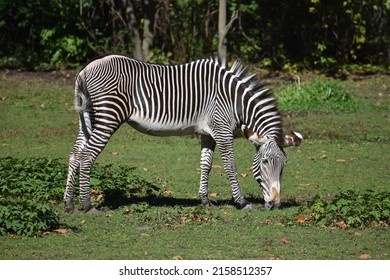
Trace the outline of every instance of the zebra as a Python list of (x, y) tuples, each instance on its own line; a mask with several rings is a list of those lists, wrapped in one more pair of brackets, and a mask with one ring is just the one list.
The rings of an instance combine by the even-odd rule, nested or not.
[(76, 75), (75, 86), (75, 109), (79, 114), (79, 133), (74, 145), (70, 152), (68, 174), (64, 196), (65, 212), (74, 213), (73, 195), (76, 175), (79, 171), (79, 200), (85, 212), (93, 212), (98, 211), (91, 205), (89, 180), (92, 165), (111, 137), (123, 123), (127, 123), (139, 132), (156, 136), (176, 136), (192, 134), (200, 135), (201, 142), (200, 177), (199, 196), (201, 204), (205, 206), (213, 206), (208, 197), (208, 180), (213, 158), (214, 151), (217, 145), (220, 152), (225, 172), (230, 182), (233, 200), (239, 209), (253, 209), (252, 204), (245, 199), (238, 182), (233, 147), (233, 137), (236, 131), (241, 129), (245, 137), (254, 143), (256, 152), (253, 163), (253, 174), (263, 192), (266, 209), (277, 208), (280, 204), (280, 182), (282, 170), (286, 162), (284, 147), (301, 145), (302, 137), (300, 133), (292, 132), (284, 136), (281, 127), (281, 116), (277, 108), (275, 99), (269, 89), (264, 86), (255, 74), (249, 74), (248, 68), (241, 61), (235, 61), (230, 69), (218, 59), (207, 58), (180, 65), (166, 65), (152, 64), (119, 55), (109, 55), (93, 61), (86, 66)]

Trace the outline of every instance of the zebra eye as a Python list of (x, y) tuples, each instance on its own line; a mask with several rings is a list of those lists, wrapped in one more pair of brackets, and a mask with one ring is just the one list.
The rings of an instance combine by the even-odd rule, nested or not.
[(269, 160), (266, 158), (264, 159), (262, 159), (262, 163), (264, 164), (268, 164)]

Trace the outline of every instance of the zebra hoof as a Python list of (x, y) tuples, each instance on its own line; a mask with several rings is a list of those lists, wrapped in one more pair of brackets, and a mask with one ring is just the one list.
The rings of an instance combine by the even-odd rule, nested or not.
[(255, 210), (254, 206), (250, 203), (249, 203), (242, 208), (240, 209), (243, 210), (247, 211), (254, 210)]
[(99, 211), (93, 207), (90, 201), (84, 201), (86, 202), (81, 202), (82, 205), (85, 213), (92, 213), (92, 214), (96, 212), (97, 211)]
[(237, 205), (240, 210), (253, 210), (255, 209), (253, 205), (251, 203), (244, 199), (240, 200), (242, 201), (239, 201)]
[(208, 208), (209, 207), (216, 207), (213, 203), (212, 204), (208, 198), (201, 198), (201, 203), (203, 206)]
[(75, 208), (72, 202), (71, 201), (69, 202), (65, 202), (65, 207), (64, 212), (66, 213), (73, 214), (75, 210)]

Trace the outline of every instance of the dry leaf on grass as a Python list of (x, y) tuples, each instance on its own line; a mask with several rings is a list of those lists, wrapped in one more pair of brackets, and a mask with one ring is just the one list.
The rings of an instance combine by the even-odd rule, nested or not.
[(67, 233), (69, 231), (66, 229), (56, 229), (52, 231), (55, 232), (63, 234)]
[(365, 254), (361, 254), (359, 257), (359, 259), (371, 259), (372, 258), (370, 254), (364, 253)]
[(282, 242), (286, 244), (290, 243), (290, 242), (286, 237), (282, 237), (281, 240)]
[(302, 215), (298, 215), (296, 218), (297, 222), (300, 223), (304, 223), (306, 221), (306, 217)]
[(344, 229), (348, 227), (348, 226), (344, 221), (340, 221), (335, 224), (340, 228)]

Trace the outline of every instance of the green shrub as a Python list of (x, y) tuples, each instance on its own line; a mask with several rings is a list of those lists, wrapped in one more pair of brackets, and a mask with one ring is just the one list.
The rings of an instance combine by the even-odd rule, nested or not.
[(66, 177), (66, 166), (54, 160), (39, 158), (24, 159), (2, 158), (0, 161), (0, 235), (11, 234), (26, 236), (33, 236), (45, 231), (56, 229), (59, 225), (59, 218), (53, 207), (53, 203), (62, 200), (64, 184)]
[[(26, 236), (36, 235), (43, 231), (53, 230), (59, 226), (59, 218), (52, 205), (62, 203), (67, 174), (67, 165), (55, 160), (42, 158), (17, 159), (8, 157), (0, 159), (0, 235), (11, 234)], [(94, 165), (91, 174), (91, 192), (97, 206), (104, 206), (115, 208), (130, 202), (137, 197), (155, 197), (161, 194), (160, 187), (153, 183), (145, 180), (133, 173), (134, 168), (123, 166), (108, 165), (104, 166)], [(76, 184), (75, 191), (77, 196), (78, 188)]]
[(334, 199), (330, 200), (326, 200), (322, 198), (317, 197), (306, 205), (300, 208), (301, 218), (312, 224), (327, 226), (333, 226), (338, 225), (342, 227), (347, 227), (364, 228), (379, 225), (390, 225), (390, 192), (372, 192), (374, 191), (359, 192), (348, 190), (336, 195)]
[(299, 84), (289, 85), (281, 88), (275, 95), (278, 101), (278, 104), (281, 110), (288, 111), (300, 111), (319, 110), (324, 111), (347, 110), (351, 110), (356, 109), (356, 103), (351, 95), (346, 90), (344, 84), (340, 81), (334, 79), (314, 78), (309, 82), (301, 85)]
[(57, 160), (51, 160), (43, 158), (16, 159), (9, 157), (0, 159), (0, 196), (7, 197), (30, 199), (55, 202), (62, 200), (67, 173), (67, 166), (61, 163)]
[(22, 236), (34, 236), (43, 231), (50, 231), (58, 228), (60, 224), (58, 215), (50, 204), (34, 200), (5, 198), (0, 198), (0, 235), (10, 234), (14, 234)]
[(90, 183), (93, 190), (93, 196), (95, 199), (98, 206), (107, 206), (110, 208), (116, 208), (124, 204), (130, 203), (132, 199), (139, 197), (156, 197), (160, 195), (161, 191), (159, 186), (138, 176), (133, 173), (134, 168), (126, 166), (119, 166), (111, 165), (103, 166), (95, 165), (92, 170)]

